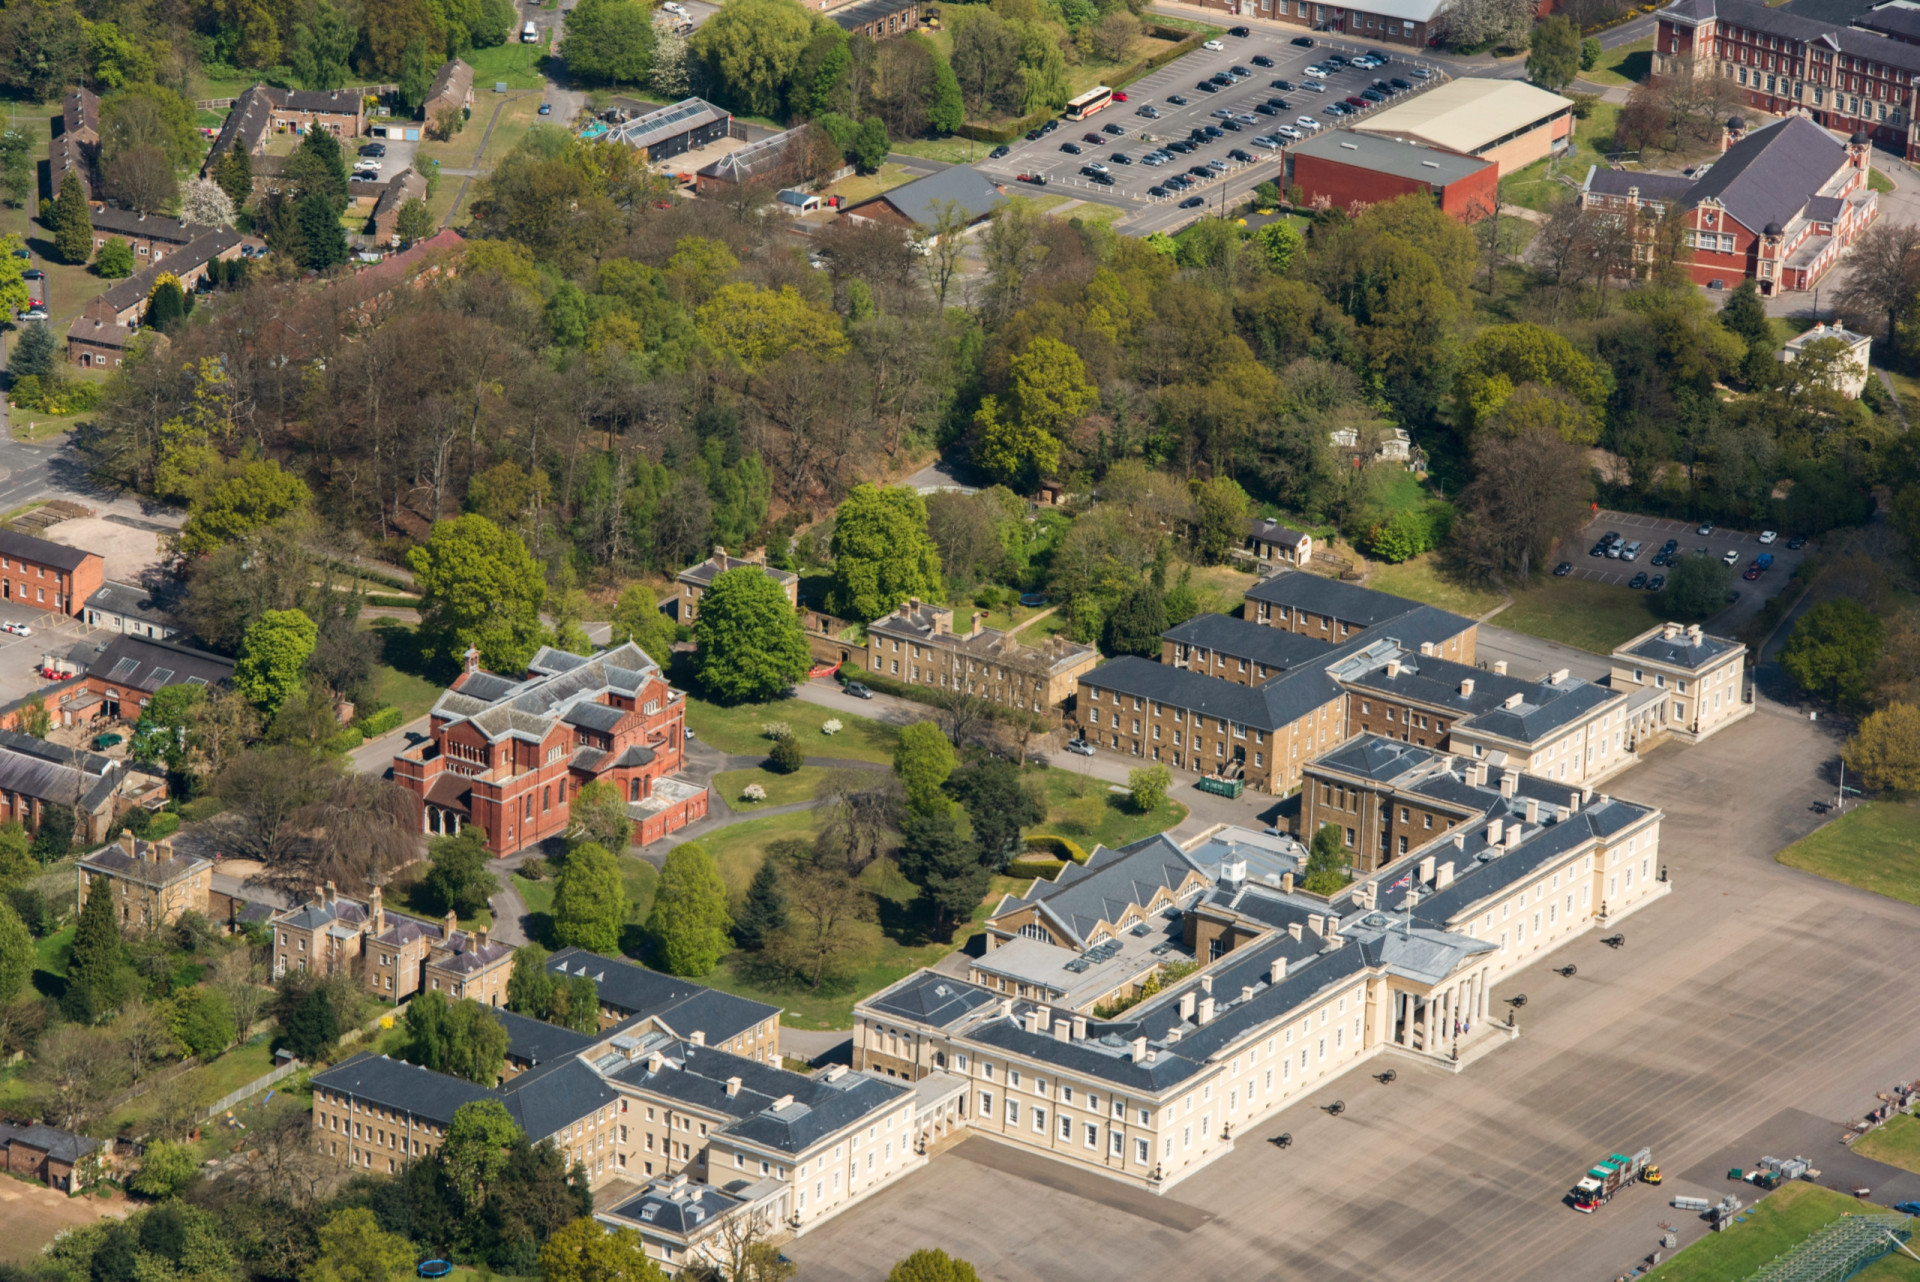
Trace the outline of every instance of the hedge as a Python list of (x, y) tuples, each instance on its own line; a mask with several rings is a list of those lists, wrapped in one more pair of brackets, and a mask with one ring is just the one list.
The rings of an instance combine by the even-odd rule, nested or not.
[(404, 722), (404, 713), (396, 707), (386, 706), (372, 712), (358, 719), (355, 724), (365, 738), (370, 739), (390, 732), (398, 728)]
[(378, 607), (405, 609), (419, 609), (422, 603), (420, 598), (416, 597), (368, 593), (365, 598), (367, 604)]
[(355, 566), (338, 560), (326, 559), (322, 563), (335, 571), (367, 581), (403, 591), (410, 590), (411, 585), (397, 576), (364, 566)]
[(342, 730), (324, 742), (323, 748), (330, 753), (344, 753), (360, 746), (365, 740), (365, 736), (360, 729), (351, 726)]
[(1057, 860), (1063, 861), (1069, 859), (1075, 862), (1085, 864), (1090, 854), (1083, 848), (1071, 840), (1054, 834), (1032, 833), (1025, 838), (1028, 852), (1044, 852)]
[(170, 812), (161, 812), (153, 816), (148, 825), (145, 836), (148, 841), (155, 841), (168, 836), (178, 831), (181, 825), (180, 815)]
[[(1189, 32), (1179, 28), (1143, 21), (1142, 34), (1175, 41), (1170, 47), (1125, 68), (1111, 79), (1111, 88), (1121, 89), (1150, 72), (1187, 54), (1220, 29), (1212, 28), (1207, 31)], [(997, 127), (969, 122), (961, 124), (955, 134), (980, 142), (999, 144), (1008, 143), (1054, 118), (1055, 110), (1047, 109)]]
[(1031, 879), (1054, 880), (1065, 867), (1065, 863), (1059, 860), (1041, 859), (1023, 859), (1010, 862), (1006, 870), (1006, 875), (1014, 878)]

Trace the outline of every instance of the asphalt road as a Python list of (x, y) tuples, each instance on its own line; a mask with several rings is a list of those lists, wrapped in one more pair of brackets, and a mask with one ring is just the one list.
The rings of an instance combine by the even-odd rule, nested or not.
[[(1518, 1037), (1455, 1075), (1407, 1061), (1377, 1060), (1248, 1131), (1237, 1150), (1156, 1200), (976, 1140), (785, 1248), (813, 1282), (877, 1278), (916, 1247), (938, 1246), (971, 1261), (984, 1279), (1301, 1277), (1321, 1282), (1605, 1282), (1647, 1257), (1669, 1224), (1686, 1244), (1705, 1234), (1702, 1222), (1669, 1206), (1672, 1195), (1720, 1196), (1729, 1155), (1801, 1154), (1836, 1172), (1853, 1157), (1837, 1143), (1842, 1126), (1920, 1064), (1920, 995), (1907, 972), (1920, 910), (1777, 866), (1771, 854), (1820, 822), (1806, 806), (1827, 794), (1836, 745), (1821, 724), (1764, 703), (1758, 713), (1697, 748), (1670, 744), (1609, 784), (1607, 790), (1664, 807), (1663, 854), (1676, 890), (1621, 923), (1627, 947), (1613, 953), (1589, 935), (1512, 978), (1495, 995), (1529, 994)], [(1669, 1177), (1661, 1189), (1639, 1186), (1590, 1217), (1569, 1210), (1565, 1190), (1601, 1154), (1645, 1144)], [(1907, 1186), (1881, 1169), (1873, 1183), (1889, 1199)], [(1286, 1152), (1259, 1141), (1285, 1129), (1296, 1141)], [(1400, 1080), (1384, 1087), (1366, 1075), (1391, 1064)], [(1336, 1119), (1315, 1107), (1339, 1096), (1349, 1107)], [(1579, 972), (1570, 980), (1551, 972), (1572, 961)]]

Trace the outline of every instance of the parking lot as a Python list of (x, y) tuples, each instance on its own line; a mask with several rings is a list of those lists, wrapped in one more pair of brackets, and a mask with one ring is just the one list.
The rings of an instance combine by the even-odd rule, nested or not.
[[(1749, 595), (1759, 600), (1772, 595), (1789, 579), (1805, 555), (1808, 548), (1790, 549), (1788, 536), (1782, 531), (1771, 544), (1761, 544), (1759, 531), (1739, 531), (1717, 526), (1707, 535), (1699, 534), (1700, 523), (1620, 513), (1603, 510), (1572, 540), (1560, 547), (1559, 559), (1572, 565), (1570, 576), (1628, 587), (1637, 575), (1646, 574), (1645, 590), (1657, 590), (1652, 583), (1665, 575), (1669, 567), (1653, 564), (1653, 559), (1669, 539), (1675, 541), (1677, 557), (1702, 552), (1720, 560), (1733, 553), (1736, 559), (1730, 569), (1743, 605)], [(1591, 555), (1594, 548), (1607, 532), (1618, 532), (1622, 546), (1637, 541), (1643, 545), (1634, 560)], [(1740, 578), (1760, 553), (1772, 553), (1774, 563), (1755, 580)]]
[[(1323, 130), (1344, 123), (1326, 108), (1372, 86), (1374, 79), (1404, 78), (1419, 88), (1441, 80), (1422, 81), (1410, 71), (1423, 62), (1404, 58), (1400, 51), (1311, 36), (1313, 47), (1299, 47), (1287, 33), (1256, 30), (1248, 37), (1221, 36), (1222, 50), (1199, 49), (1127, 86), (1127, 102), (1116, 102), (1083, 122), (1060, 120), (1056, 130), (1035, 140), (1015, 140), (1007, 155), (981, 163), (981, 171), (1009, 181), (1022, 174), (1046, 176), (1048, 189), (1070, 188), (1075, 196), (1118, 204), (1176, 204), (1195, 195), (1217, 205), (1223, 185), (1243, 191), (1263, 180), (1281, 181), (1283, 150), (1256, 146), (1253, 141), (1305, 116), (1319, 121)], [(1369, 51), (1391, 59), (1379, 69), (1331, 68), (1324, 93), (1302, 90), (1307, 67), (1332, 54), (1352, 57)], [(1159, 166), (1142, 163), (1148, 153), (1212, 125), (1222, 134)], [(1149, 195), (1149, 188), (1217, 160), (1216, 176), (1162, 198)], [(1113, 185), (1099, 184), (1080, 172), (1091, 163), (1106, 165)], [(1232, 87), (1197, 88), (1216, 74), (1233, 77)], [(1257, 123), (1221, 122), (1216, 111), (1228, 111)], [(1272, 99), (1289, 104), (1269, 115), (1255, 110)], [(1163, 113), (1156, 119), (1139, 114), (1147, 108)], [(1293, 89), (1274, 88), (1274, 81), (1289, 81)], [(1080, 155), (1062, 150), (1068, 144), (1080, 149)], [(1233, 76), (1236, 65), (1252, 74)], [(1251, 160), (1230, 157), (1238, 149)], [(1406, 101), (1407, 91), (1388, 101)]]

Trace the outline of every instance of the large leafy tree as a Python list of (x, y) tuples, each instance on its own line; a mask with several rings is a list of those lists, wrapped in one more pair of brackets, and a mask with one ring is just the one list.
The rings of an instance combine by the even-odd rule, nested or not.
[(509, 1043), (506, 1029), (490, 1012), (489, 1008), (468, 998), (450, 1002), (439, 990), (417, 995), (409, 1005), (405, 1020), (407, 1039), (401, 1057), (430, 1069), (484, 1085), (492, 1085), (499, 1076)]
[(0, 897), (0, 1008), (10, 1005), (22, 992), (36, 964), (37, 956), (33, 939), (25, 923), (7, 900)]
[[(1843, 759), (1868, 788), (1904, 793), (1920, 792), (1920, 709), (1911, 704), (1897, 701), (1865, 717), (1843, 751)], [(0, 922), (0, 959), (6, 954), (4, 922)], [(5, 996), (5, 973), (0, 968), (0, 1000)]]
[(1717, 557), (1695, 554), (1683, 557), (1669, 569), (1663, 599), (1663, 614), (1678, 621), (1703, 619), (1723, 608), (1731, 577), (1729, 569)]
[(949, 940), (956, 924), (967, 919), (986, 891), (992, 874), (973, 846), (960, 835), (953, 814), (949, 811), (911, 813), (903, 825), (902, 846), (896, 858), (902, 875), (919, 888), (921, 900), (931, 912), (937, 937)]
[(412, 1271), (414, 1249), (404, 1236), (383, 1229), (373, 1211), (364, 1207), (352, 1207), (334, 1212), (316, 1232), (318, 1254), (300, 1275), (300, 1282), (389, 1282)]
[(675, 632), (674, 624), (660, 611), (653, 589), (645, 583), (634, 583), (623, 589), (614, 608), (611, 621), (610, 644), (616, 645), (630, 641), (640, 646), (647, 655), (663, 665), (670, 661)]
[(539, 1272), (544, 1282), (666, 1282), (666, 1273), (647, 1255), (646, 1246), (639, 1233), (625, 1228), (609, 1230), (593, 1218), (581, 1218), (552, 1235), (538, 1253)]
[(1340, 829), (1332, 824), (1324, 824), (1315, 834), (1310, 844), (1308, 860), (1303, 868), (1302, 888), (1317, 894), (1333, 894), (1348, 883), (1349, 879), (1344, 870), (1349, 861)]
[(493, 1098), (467, 1102), (454, 1112), (440, 1155), (442, 1170), (463, 1204), (472, 1210), (484, 1207), (507, 1171), (512, 1147), (525, 1137), (504, 1104)]
[(623, 851), (633, 843), (633, 822), (627, 811), (628, 802), (617, 785), (607, 780), (596, 780), (580, 789), (571, 800), (569, 812), (569, 842), (589, 842), (614, 852)]
[(1474, 447), (1475, 478), (1461, 494), (1466, 513), (1458, 527), (1467, 557), (1482, 572), (1496, 579), (1511, 572), (1524, 579), (1543, 563), (1557, 541), (1579, 529), (1589, 516), (1593, 483), (1582, 450), (1546, 427), (1533, 426), (1509, 440), (1483, 435)]
[(706, 21), (691, 38), (692, 49), (703, 59), (719, 99), (751, 114), (772, 116), (782, 111), (793, 76), (812, 38), (813, 22), (806, 11), (783, 0), (727, 0), (718, 13)]
[(647, 927), (662, 967), (673, 974), (694, 978), (710, 974), (731, 945), (727, 890), (711, 855), (697, 842), (686, 842), (667, 852)]
[(970, 819), (980, 862), (993, 872), (1002, 871), (1019, 850), (1021, 829), (1043, 821), (1047, 810), (1027, 787), (1016, 763), (1000, 758), (986, 758), (954, 771), (947, 788), (960, 801)]
[(850, 346), (836, 314), (811, 302), (790, 286), (767, 290), (740, 281), (719, 286), (712, 298), (695, 312), (695, 324), (700, 337), (716, 351), (729, 355), (751, 371), (793, 351), (829, 358), (844, 355)]
[(311, 498), (307, 485), (298, 477), (284, 471), (275, 460), (257, 460), (246, 464), (237, 474), (215, 484), (191, 505), (178, 542), (181, 552), (191, 557), (208, 553), (255, 530), (305, 510)]
[(718, 574), (701, 602), (694, 627), (701, 683), (712, 697), (727, 703), (776, 697), (807, 673), (812, 659), (799, 618), (782, 587), (757, 566), (748, 566)]
[(641, 86), (649, 79), (656, 42), (651, 7), (636, 0), (584, 0), (566, 13), (564, 51), (568, 72), (587, 82)]
[(441, 912), (452, 911), (460, 918), (470, 918), (487, 908), (489, 898), (499, 890), (498, 878), (487, 868), (491, 857), (483, 830), (470, 826), (458, 834), (435, 837), (429, 848), (430, 867), (423, 883), (434, 908)]
[(585, 842), (569, 851), (554, 896), (553, 907), (555, 936), (563, 944), (610, 955), (618, 952), (620, 931), (627, 918), (628, 902), (616, 857), (604, 847)]
[(1162, 589), (1150, 580), (1144, 580), (1122, 598), (1105, 620), (1104, 645), (1109, 654), (1157, 658), (1161, 651), (1161, 635), (1169, 627)]
[(1536, 84), (1557, 93), (1573, 80), (1581, 68), (1582, 58), (1580, 32), (1567, 17), (1555, 14), (1539, 21), (1533, 30), (1527, 62), (1528, 77)]
[(1595, 412), (1603, 407), (1609, 390), (1602, 369), (1558, 333), (1533, 323), (1488, 326), (1466, 345), (1454, 383), (1456, 418), (1463, 433), (1470, 433), (1480, 421), (1498, 411), (1520, 385), (1529, 383), (1563, 392)]
[(950, 815), (953, 805), (944, 792), (944, 786), (956, 767), (957, 761), (953, 746), (939, 726), (930, 721), (921, 721), (901, 728), (893, 758), (893, 768), (905, 791), (907, 808), (910, 813), (924, 815)]
[(408, 558), (423, 596), (421, 632), (430, 652), (446, 661), (458, 662), (469, 646), (478, 650), (483, 666), (502, 672), (522, 671), (545, 635), (539, 616), (546, 592), (546, 577), (518, 535), (504, 530), (482, 516), (470, 514), (436, 524), (427, 545), (409, 550)]
[(1883, 626), (1880, 620), (1856, 601), (1838, 597), (1814, 607), (1801, 617), (1779, 654), (1780, 665), (1804, 692), (1837, 703), (1856, 703), (1865, 700), (1870, 690), (1872, 671), (1879, 654)]
[(886, 1282), (978, 1282), (978, 1275), (972, 1265), (965, 1260), (948, 1256), (942, 1249), (924, 1248), (897, 1262), (889, 1272)]
[(234, 687), (270, 718), (300, 685), (319, 632), (316, 625), (301, 610), (293, 609), (267, 611), (247, 629), (233, 675)]
[(835, 614), (865, 622), (886, 615), (913, 596), (937, 601), (943, 592), (939, 554), (928, 532), (926, 506), (917, 493), (904, 487), (881, 488), (865, 483), (856, 486), (839, 508), (832, 541), (833, 573), (828, 595), (829, 607)]

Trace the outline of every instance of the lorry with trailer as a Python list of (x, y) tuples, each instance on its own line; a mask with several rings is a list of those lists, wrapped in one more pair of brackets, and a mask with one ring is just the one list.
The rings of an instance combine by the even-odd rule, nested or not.
[(1590, 1214), (1599, 1206), (1608, 1201), (1617, 1191), (1638, 1180), (1653, 1184), (1660, 1183), (1661, 1177), (1657, 1166), (1653, 1164), (1650, 1149), (1643, 1147), (1631, 1155), (1613, 1154), (1591, 1168), (1571, 1191), (1572, 1204), (1577, 1211)]

